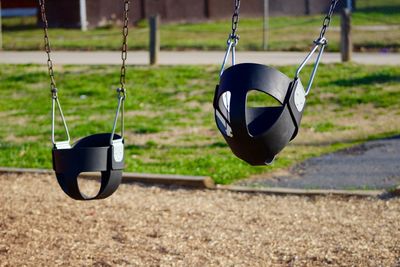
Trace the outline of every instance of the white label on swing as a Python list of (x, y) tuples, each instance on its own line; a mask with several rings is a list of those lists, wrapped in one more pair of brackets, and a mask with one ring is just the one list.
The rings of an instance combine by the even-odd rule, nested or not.
[(121, 139), (117, 140), (114, 140), (113, 143), (113, 152), (114, 160), (117, 162), (121, 162), (123, 160), (124, 156), (124, 147), (123, 140)]
[(306, 100), (305, 96), (305, 92), (303, 87), (300, 81), (298, 81), (294, 97), (294, 102), (296, 107), (299, 112), (302, 112), (304, 108)]

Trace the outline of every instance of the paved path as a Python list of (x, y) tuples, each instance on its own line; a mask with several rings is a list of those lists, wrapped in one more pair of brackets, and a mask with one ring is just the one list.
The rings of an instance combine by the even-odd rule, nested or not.
[[(160, 57), (160, 65), (184, 65), (193, 64), (210, 65), (221, 64), (224, 55), (223, 51), (204, 52), (202, 51), (188, 51), (184, 52), (161, 52)], [(119, 52), (109, 52), (105, 51), (93, 52), (71, 52), (62, 51), (53, 53), (54, 64), (75, 64), (79, 65), (86, 64), (120, 64), (121, 59)], [(237, 52), (237, 62), (253, 62), (270, 65), (287, 65), (298, 64), (306, 57), (306, 52)], [(13, 64), (25, 64), (29, 63), (38, 64), (44, 64), (46, 61), (46, 56), (44, 52), (37, 51), (19, 52), (4, 51), (0, 53), (0, 63)], [(363, 64), (384, 65), (400, 65), (400, 54), (390, 53), (354, 53), (354, 62)], [(141, 65), (145, 65), (149, 64), (148, 53), (145, 51), (137, 51), (135, 52), (130, 52), (128, 56), (128, 64)], [(340, 62), (340, 53), (325, 53), (322, 63), (335, 63)]]
[(249, 181), (245, 181), (241, 183), (243, 185), (275, 187), (301, 188), (338, 189), (386, 189), (395, 187), (400, 185), (400, 136), (393, 138), (373, 141), (334, 153), (307, 160), (291, 169), (289, 173), (282, 175), (278, 175), (268, 179), (258, 179)]

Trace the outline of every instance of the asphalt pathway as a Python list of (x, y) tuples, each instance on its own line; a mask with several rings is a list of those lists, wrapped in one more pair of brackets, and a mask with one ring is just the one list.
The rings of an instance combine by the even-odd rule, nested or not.
[[(121, 57), (120, 52), (103, 51), (93, 52), (65, 51), (57, 51), (52, 53), (53, 60), (55, 65), (61, 65), (65, 64), (72, 65), (82, 65), (86, 64), (91, 65), (100, 64), (117, 65), (121, 64)], [(161, 52), (159, 56), (159, 65), (218, 65), (222, 63), (224, 51), (181, 51), (175, 52)], [(306, 52), (254, 52), (244, 51), (237, 53), (237, 62), (242, 63), (247, 62), (251, 62), (269, 65), (285, 65), (300, 64), (307, 54)], [(10, 51), (4, 51), (0, 53), (0, 64), (45, 64), (47, 59), (45, 53), (40, 51), (20, 51), (16, 52)], [(354, 53), (353, 57), (353, 61), (357, 63), (375, 65), (400, 65), (400, 53)], [(145, 51), (134, 51), (129, 53), (127, 63), (131, 65), (149, 65), (149, 54)], [(337, 63), (341, 61), (339, 53), (325, 53), (322, 60), (323, 63)]]
[(315, 158), (310, 159), (290, 169), (288, 174), (281, 175), (277, 175), (270, 178), (249, 180), (241, 183), (241, 185), (252, 186), (294, 188), (317, 189), (390, 189), (400, 185), (400, 136), (387, 139), (372, 141), (340, 151)]

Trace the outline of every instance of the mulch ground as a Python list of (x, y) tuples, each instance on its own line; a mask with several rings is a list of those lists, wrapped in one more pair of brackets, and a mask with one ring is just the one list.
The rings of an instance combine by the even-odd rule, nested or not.
[[(9, 175), (0, 175), (0, 266), (80, 266), (84, 265), (105, 266), (125, 265), (130, 266), (400, 266), (400, 198), (386, 200), (328, 197), (283, 197), (215, 191), (198, 191), (175, 188), (145, 187), (138, 185), (122, 185), (115, 195), (105, 201), (87, 202), (76, 202), (67, 198), (58, 187), (54, 177), (46, 175)], [(97, 186), (95, 182), (87, 182), (89, 187)]]

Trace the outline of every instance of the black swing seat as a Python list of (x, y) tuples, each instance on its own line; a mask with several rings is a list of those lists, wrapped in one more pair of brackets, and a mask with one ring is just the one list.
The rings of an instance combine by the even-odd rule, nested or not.
[[(261, 165), (270, 164), (278, 153), (297, 135), (305, 105), (305, 96), (304, 89), (299, 79), (292, 80), (284, 74), (273, 68), (259, 64), (249, 63), (235, 65), (225, 70), (220, 79), (220, 83), (216, 89), (214, 99), (215, 118), (219, 129), (234, 154), (241, 159), (252, 165)], [(256, 90), (267, 94), (277, 100), (281, 105), (277, 107), (248, 107), (247, 102), (248, 93), (253, 90)], [(229, 99), (224, 99), (225, 94), (229, 94)]]
[[(118, 135), (114, 135), (113, 141), (113, 145), (110, 144), (111, 137), (110, 133), (92, 135), (84, 138), (75, 143), (71, 148), (59, 148), (55, 147), (53, 150), (53, 169), (55, 170), (57, 179), (62, 189), (67, 195), (76, 200), (86, 200), (103, 199), (113, 194), (117, 189), (122, 179), (122, 171), (124, 167), (124, 158), (123, 141), (122, 137)], [(84, 172), (101, 172), (101, 184), (100, 189), (97, 195), (93, 197), (89, 197), (80, 192), (78, 181), (78, 176)]]

